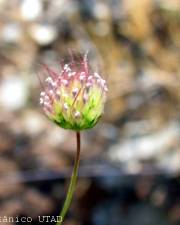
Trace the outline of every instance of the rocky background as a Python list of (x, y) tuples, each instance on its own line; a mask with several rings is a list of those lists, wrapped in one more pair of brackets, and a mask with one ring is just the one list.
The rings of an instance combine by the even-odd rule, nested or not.
[[(71, 49), (76, 52), (89, 52), (89, 58), (94, 66), (108, 81), (109, 93), (104, 116), (99, 124), (93, 129), (82, 133), (82, 148), (80, 176), (75, 197), (64, 225), (180, 225), (180, 219), (180, 112), (180, 4), (179, 0), (73, 0), (0, 0), (0, 175), (0, 217), (7, 216), (31, 216), (34, 221), (30, 224), (37, 225), (37, 215), (57, 215), (61, 207), (65, 196), (67, 184), (72, 168), (75, 150), (75, 137), (74, 133), (59, 128), (48, 120), (44, 115), (39, 105), (40, 84), (38, 78), (41, 63), (48, 63), (54, 66), (67, 57)], [(9, 225), (14, 223), (1, 223), (3, 225)]]

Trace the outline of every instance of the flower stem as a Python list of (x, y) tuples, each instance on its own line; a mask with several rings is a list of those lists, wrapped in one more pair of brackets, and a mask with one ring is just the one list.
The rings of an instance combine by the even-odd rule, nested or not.
[(57, 225), (61, 225), (63, 223), (64, 219), (65, 216), (70, 206), (72, 200), (73, 194), (75, 190), (76, 184), (77, 182), (78, 172), (80, 157), (81, 140), (80, 139), (80, 132), (76, 132), (77, 148), (76, 156), (74, 164), (74, 168), (73, 169), (69, 186), (65, 201), (62, 209), (60, 213), (61, 223), (60, 221), (55, 224)]

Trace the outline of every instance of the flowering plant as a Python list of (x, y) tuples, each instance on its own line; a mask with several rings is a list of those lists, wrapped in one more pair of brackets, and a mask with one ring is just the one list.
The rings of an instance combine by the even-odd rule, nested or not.
[(88, 129), (93, 127), (97, 123), (103, 112), (105, 100), (106, 100), (107, 87), (106, 82), (98, 73), (92, 71), (90, 67), (87, 58), (86, 54), (81, 60), (77, 61), (72, 60), (69, 64), (62, 65), (62, 69), (60, 73), (57, 72), (45, 64), (44, 67), (48, 73), (48, 76), (45, 81), (44, 90), (40, 94), (40, 102), (47, 117), (61, 127), (67, 129), (75, 130), (77, 139), (77, 152), (74, 166), (68, 191), (64, 205), (60, 214), (62, 222), (57, 222), (57, 225), (61, 224), (63, 221), (71, 202), (75, 188), (77, 180), (79, 163), (80, 155), (80, 131), (84, 129)]
[(99, 74), (90, 70), (86, 57), (85, 56), (79, 64), (72, 62), (63, 66), (61, 73), (57, 73), (47, 66), (45, 67), (49, 75), (46, 79), (46, 84), (44, 89), (41, 93), (40, 102), (43, 106), (44, 111), (47, 116), (61, 127), (66, 129), (70, 129), (78, 131), (89, 128), (92, 128), (97, 122), (101, 116), (103, 111), (106, 94), (107, 90), (106, 81), (101, 78)]

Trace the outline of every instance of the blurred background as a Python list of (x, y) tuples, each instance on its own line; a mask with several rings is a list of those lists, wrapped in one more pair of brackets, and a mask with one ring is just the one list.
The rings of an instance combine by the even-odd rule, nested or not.
[[(82, 133), (82, 149), (79, 179), (75, 196), (64, 225), (180, 225), (180, 113), (180, 68), (179, 64), (180, 54), (180, 0), (30, 0), (0, 0), (0, 217), (7, 216), (29, 216), (33, 218), (33, 222), (28, 224), (38, 225), (37, 215), (58, 215), (66, 194), (68, 180), (72, 169), (76, 144), (75, 133), (59, 128), (45, 117), (39, 105), (40, 85), (37, 76), (40, 71), (40, 63), (47, 63), (53, 66), (57, 66), (60, 60), (66, 58), (70, 49), (79, 52), (89, 51), (89, 58), (96, 69), (107, 79), (109, 91), (104, 116), (95, 128)], [(16, 223), (0, 222), (1, 225), (8, 225)]]

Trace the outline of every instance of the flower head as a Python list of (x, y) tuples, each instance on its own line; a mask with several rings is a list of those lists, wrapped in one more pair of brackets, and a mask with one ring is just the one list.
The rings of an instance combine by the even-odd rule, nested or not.
[(40, 94), (40, 103), (43, 107), (44, 112), (48, 117), (50, 119), (56, 123), (61, 127), (66, 129), (79, 130), (91, 128), (97, 123), (103, 112), (107, 89), (106, 82), (98, 73), (91, 71), (86, 56), (79, 61), (73, 61), (68, 64), (64, 64), (60, 73), (56, 72), (52, 69), (46, 65), (44, 66), (49, 75), (46, 79), (44, 89)]

